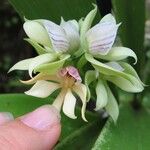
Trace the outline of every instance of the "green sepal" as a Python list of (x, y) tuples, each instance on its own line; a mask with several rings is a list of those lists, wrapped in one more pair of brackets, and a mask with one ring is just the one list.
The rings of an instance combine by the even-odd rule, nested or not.
[(35, 49), (36, 51), (39, 55), (44, 54), (46, 53), (46, 49), (45, 49), (39, 44), (35, 41), (29, 38), (25, 38), (24, 40), (31, 44)]
[(84, 22), (83, 20), (81, 24), (80, 37), (82, 50), (85, 50), (83, 51), (87, 50), (88, 46), (86, 40), (86, 36), (85, 38), (86, 34), (86, 33), (90, 28), (97, 12), (97, 5), (94, 4), (94, 9), (90, 11), (86, 17), (85, 16)]
[(128, 57), (133, 57), (135, 59), (135, 63), (134, 64), (138, 63), (137, 62), (137, 57), (135, 53), (131, 49), (124, 47), (113, 47), (109, 52), (107, 55), (103, 55), (97, 54), (99, 55), (94, 55), (95, 58), (98, 58), (111, 61), (117, 61), (125, 59)]
[(38, 68), (37, 67), (48, 63), (51, 62), (55, 61), (57, 59), (57, 55), (55, 54), (49, 53), (45, 53), (47, 54), (43, 54), (36, 57), (32, 59), (31, 63), (29, 65), (29, 74), (31, 78), (32, 76), (32, 72), (34, 71), (35, 73), (34, 69)]
[(87, 101), (89, 101), (91, 97), (91, 95), (90, 91), (89, 86), (93, 81), (97, 79), (97, 74), (95, 70), (90, 70), (86, 72), (85, 75), (85, 84), (87, 88)]
[(40, 65), (34, 69), (34, 72), (42, 72), (52, 74), (57, 72), (55, 71), (57, 71), (62, 67), (63, 67), (64, 64), (66, 60), (70, 58), (70, 55), (68, 54), (63, 54), (60, 58), (60, 59), (53, 62)]
[(113, 119), (114, 123), (116, 123), (119, 115), (119, 107), (117, 102), (113, 94), (107, 84), (105, 84), (106, 90), (107, 88), (108, 101), (106, 106), (105, 107), (105, 108), (107, 112), (111, 117)]
[(97, 85), (96, 86), (96, 93), (97, 97), (96, 102), (96, 108), (95, 109), (96, 111), (101, 109), (106, 106), (109, 99), (108, 98), (107, 90), (105, 85), (106, 83), (105, 84), (106, 80), (105, 82), (104, 80), (99, 78), (98, 81)]
[(9, 69), (8, 73), (15, 70), (28, 70), (29, 69), (29, 65), (32, 61), (33, 58), (28, 58), (30, 59), (27, 59), (20, 61), (13, 66)]

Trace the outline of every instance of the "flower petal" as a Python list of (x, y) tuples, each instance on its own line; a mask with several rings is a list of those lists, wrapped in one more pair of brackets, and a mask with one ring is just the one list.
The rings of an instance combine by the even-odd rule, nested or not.
[(36, 51), (39, 55), (44, 54), (46, 53), (46, 49), (45, 49), (41, 46), (35, 41), (29, 38), (24, 39), (34, 47)]
[(115, 69), (103, 63), (102, 63), (99, 61), (93, 58), (94, 57), (89, 54), (85, 54), (86, 59), (92, 64), (95, 69), (101, 73), (102, 73), (106, 75), (114, 75), (121, 76), (128, 79), (130, 78), (123, 72)]
[(131, 65), (128, 64), (124, 62), (120, 62), (121, 66), (123, 66), (124, 70), (124, 72), (126, 75), (127, 77), (128, 75), (128, 79), (126, 78), (124, 78), (120, 76), (105, 76), (105, 80), (106, 79), (115, 84), (123, 90), (124, 90), (128, 92), (140, 92), (144, 90), (144, 86), (143, 88), (144, 85), (142, 81), (140, 79), (136, 72)]
[(67, 74), (74, 78), (75, 80), (81, 82), (82, 80), (78, 71), (75, 67), (71, 66), (67, 66), (67, 67), (61, 69), (59, 73), (61, 76), (66, 76)]
[(60, 88), (60, 85), (56, 83), (46, 81), (42, 80), (37, 81), (36, 83), (30, 90), (25, 92), (25, 94), (37, 97), (44, 98), (48, 97), (50, 95), (56, 90)]
[(110, 22), (116, 24), (116, 21), (114, 17), (111, 13), (110, 13), (106, 15), (101, 19), (100, 23), (106, 22)]
[(78, 50), (79, 48), (80, 43), (79, 32), (79, 26), (77, 21), (75, 20), (71, 20), (66, 22), (65, 21), (61, 22), (60, 26), (64, 29), (67, 37), (69, 41), (69, 46), (70, 44), (69, 48), (69, 52), (71, 53)]
[(93, 81), (97, 79), (97, 74), (95, 70), (90, 70), (86, 72), (85, 77), (85, 84), (87, 88), (87, 101), (89, 101), (91, 97), (91, 95), (90, 91), (89, 86)]
[(56, 82), (60, 82), (60, 78), (57, 77), (57, 75), (52, 75), (44, 73), (39, 73), (39, 74), (29, 80), (26, 81), (20, 80), (22, 83), (30, 85), (30, 84), (34, 84), (35, 83), (39, 80), (50, 80)]
[(107, 84), (106, 89), (107, 87), (108, 98), (108, 102), (105, 108), (107, 112), (112, 118), (115, 123), (116, 123), (119, 115), (119, 108), (116, 100), (109, 87), (108, 86)]
[(66, 54), (62, 55), (61, 54), (60, 60), (53, 62), (48, 63), (37, 66), (34, 70), (36, 72), (43, 72), (53, 74), (57, 72), (62, 66), (63, 68), (63, 66), (65, 62), (70, 56), (71, 55), (66, 55), (68, 54), (64, 55)]
[(120, 62), (120, 65), (125, 69), (124, 72), (129, 74), (133, 76), (138, 79), (140, 83), (144, 86), (146, 85), (142, 82), (134, 68), (129, 64), (124, 62)]
[(33, 58), (28, 58), (30, 59), (27, 59), (20, 61), (13, 66), (9, 69), (8, 73), (15, 70), (28, 70), (29, 68), (29, 64), (32, 62)]
[(68, 89), (64, 99), (63, 107), (63, 111), (65, 115), (73, 119), (74, 119), (78, 118), (76, 117), (74, 112), (75, 112), (76, 99), (73, 95), (70, 89)]
[(43, 20), (43, 24), (45, 28), (46, 29), (50, 39), (51, 39), (51, 42), (55, 51), (58, 52), (66, 52), (68, 50), (69, 46), (69, 42), (65, 33), (64, 29), (58, 25), (52, 22), (47, 20)]
[(128, 75), (130, 79), (130, 80), (124, 78), (119, 76), (106, 76), (105, 79), (113, 83), (123, 90), (128, 92), (135, 93), (143, 91), (143, 89), (144, 89), (142, 85), (134, 76)]
[(40, 65), (50, 62), (54, 61), (55, 59), (56, 61), (57, 56), (55, 54), (45, 53), (47, 54), (43, 54), (38, 56), (34, 58), (33, 58), (29, 66), (29, 73), (30, 77), (32, 77), (32, 73), (34, 69)]
[(81, 32), (81, 39), (83, 35), (84, 37), (85, 35), (85, 34), (90, 28), (94, 19), (97, 12), (97, 5), (94, 5), (94, 9), (89, 12), (88, 15), (87, 15), (82, 23), (81, 29), (80, 34)]
[(39, 23), (35, 21), (29, 21), (29, 20), (25, 22), (23, 26), (24, 29), (29, 38), (43, 45), (50, 47), (51, 45), (51, 43), (47, 32), (43, 26)]
[(99, 58), (106, 60), (113, 61), (118, 61), (126, 58), (130, 56), (131, 58), (132, 56), (135, 60), (135, 65), (137, 62), (137, 57), (135, 53), (131, 49), (124, 47), (114, 47), (109, 51), (110, 52), (106, 54), (108, 55), (94, 55), (94, 57)]
[(59, 112), (61, 111), (62, 104), (63, 104), (66, 93), (66, 89), (62, 89), (61, 91), (54, 101), (52, 105), (56, 107)]
[(90, 28), (94, 19), (97, 12), (97, 7), (98, 6), (94, 5), (94, 9), (89, 12), (88, 15), (87, 15), (82, 23), (82, 25), (80, 31), (80, 35), (82, 50), (86, 50), (87, 49), (86, 34), (86, 33)]
[(96, 88), (96, 93), (97, 97), (96, 104), (96, 108), (95, 109), (96, 111), (99, 110), (107, 105), (108, 99), (107, 90), (105, 86), (105, 81), (104, 81), (100, 79), (99, 78)]
[(87, 93), (87, 89), (85, 85), (81, 83), (76, 83), (73, 87), (73, 91), (79, 96), (82, 102), (82, 110), (81, 111), (83, 112), (81, 112), (83, 120), (87, 122), (86, 118), (85, 117), (86, 103), (87, 103), (86, 99)]
[(89, 52), (94, 55), (97, 54), (105, 55), (109, 52), (112, 47), (112, 46), (114, 43), (116, 36), (118, 28), (121, 25), (119, 24), (117, 25), (113, 22), (107, 21), (109, 22), (101, 22), (93, 27), (88, 31), (86, 35), (87, 41), (89, 45)]
[(111, 67), (116, 70), (121, 71), (121, 72), (125, 70), (124, 69), (119, 63), (115, 62), (110, 62), (106, 63), (103, 64), (105, 64), (110, 67)]

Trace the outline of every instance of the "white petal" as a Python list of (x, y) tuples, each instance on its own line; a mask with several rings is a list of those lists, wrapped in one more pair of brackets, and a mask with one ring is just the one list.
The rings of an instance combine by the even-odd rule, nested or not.
[(131, 49), (124, 47), (113, 47), (109, 52), (107, 55), (96, 55), (93, 57), (104, 59), (105, 60), (116, 61), (124, 59), (128, 57), (133, 57), (135, 60), (135, 64), (137, 61), (137, 57), (135, 53)]
[(107, 21), (109, 22), (100, 22), (100, 23), (96, 25), (88, 31), (86, 35), (88, 44), (89, 44), (89, 52), (92, 54), (97, 54), (106, 55), (112, 47), (112, 46), (114, 43), (119, 25), (114, 24), (114, 22)]
[(44, 98), (45, 98), (50, 95), (56, 90), (61, 87), (60, 86), (60, 85), (56, 83), (46, 81), (42, 80), (37, 81), (36, 83), (30, 90), (25, 92), (25, 94), (37, 97)]
[(45, 46), (49, 46), (47, 47), (51, 46), (50, 40), (47, 32), (43, 26), (39, 23), (35, 21), (26, 21), (23, 26), (24, 29), (29, 38), (32, 38), (30, 39), (34, 40), (39, 43)]
[(88, 70), (85, 74), (85, 80), (84, 78), (85, 84), (87, 87), (87, 101), (89, 101), (91, 97), (91, 95), (90, 91), (89, 86), (93, 81), (97, 79), (97, 75), (98, 73), (94, 70)]
[(115, 62), (109, 62), (107, 63), (103, 63), (105, 64), (110, 67), (111, 67), (116, 70), (123, 72), (124, 70), (124, 69), (119, 63)]
[(116, 123), (117, 120), (119, 115), (119, 109), (118, 104), (116, 100), (109, 87), (107, 86), (108, 100), (108, 102), (105, 108), (107, 112), (112, 118), (115, 123)]
[(83, 120), (87, 122), (86, 118), (85, 117), (86, 103), (87, 103), (86, 99), (87, 93), (87, 89), (85, 85), (81, 83), (76, 83), (73, 87), (73, 91), (79, 96), (82, 102), (82, 110), (81, 111)]
[(65, 30), (66, 34), (66, 35), (69, 41), (69, 46), (70, 44), (69, 49), (72, 53), (73, 50), (78, 50), (80, 42), (79, 35), (79, 26), (76, 20), (71, 20), (66, 22), (64, 21), (59, 25)]
[(8, 73), (14, 70), (28, 70), (29, 68), (29, 64), (32, 62), (33, 58), (29, 58), (31, 59), (27, 59), (20, 61), (14, 65), (14, 66), (9, 69)]
[(100, 79), (99, 80), (96, 87), (96, 93), (97, 97), (96, 104), (96, 108), (95, 109), (96, 111), (106, 106), (108, 99), (106, 86), (105, 88), (105, 81), (104, 81)]
[(62, 104), (63, 104), (66, 93), (66, 91), (67, 90), (63, 89), (61, 91), (54, 101), (52, 105), (56, 107), (59, 112), (61, 111)]
[(56, 55), (48, 53), (44, 54), (43, 54), (36, 57), (32, 59), (32, 60), (29, 66), (29, 73), (30, 77), (32, 77), (32, 73), (35, 68), (40, 65), (46, 63), (51, 62), (55, 60), (56, 60)]
[(110, 14), (105, 15), (101, 20), (100, 23), (107, 22), (111, 22), (115, 24), (116, 24), (116, 21), (113, 15), (109, 13)]
[(30, 79), (25, 81), (21, 80), (19, 80), (23, 83), (28, 85), (36, 83), (38, 80), (48, 80), (56, 82), (60, 82), (62, 80), (56, 75), (52, 75), (44, 73), (39, 73), (39, 74)]
[(76, 99), (73, 95), (70, 89), (68, 89), (66, 95), (64, 99), (63, 110), (64, 114), (73, 119), (74, 119), (78, 118), (76, 117), (74, 112), (75, 112)]
[(48, 33), (49, 37), (51, 40), (51, 42), (55, 51), (57, 52), (61, 52), (65, 51), (64, 52), (68, 50), (69, 46), (69, 42), (65, 33), (64, 29), (58, 25), (50, 21), (46, 20), (45, 21), (44, 19), (43, 24)]
[(130, 75), (129, 74), (130, 80), (128, 80), (122, 77), (116, 76), (109, 76), (105, 77), (107, 80), (113, 83), (123, 90), (131, 93), (137, 93), (143, 91), (144, 87), (143, 89), (143, 86), (139, 80), (134, 77)]

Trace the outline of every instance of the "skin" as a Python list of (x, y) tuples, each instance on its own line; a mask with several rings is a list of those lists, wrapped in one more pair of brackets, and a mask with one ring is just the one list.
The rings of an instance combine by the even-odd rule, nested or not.
[(3, 150), (48, 150), (52, 149), (57, 142), (59, 138), (61, 130), (60, 119), (59, 113), (51, 106), (50, 107), (46, 105), (41, 107), (30, 113), (20, 117), (14, 120), (10, 115), (10, 113), (8, 117), (8, 114), (0, 113), (0, 149)]

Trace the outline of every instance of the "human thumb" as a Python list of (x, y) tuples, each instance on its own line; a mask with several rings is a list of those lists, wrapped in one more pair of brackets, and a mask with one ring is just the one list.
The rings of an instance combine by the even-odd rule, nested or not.
[[(0, 140), (1, 150), (48, 150), (52, 149), (57, 142), (60, 135), (61, 128), (60, 121), (60, 115), (56, 108), (53, 106), (49, 105), (45, 105), (37, 109), (32, 112), (18, 118), (13, 121), (12, 120), (12, 116), (9, 122), (8, 120), (9, 120), (7, 115), (5, 113), (5, 117), (3, 117), (3, 119), (0, 119)], [(4, 121), (5, 119), (6, 118), (7, 121)]]

